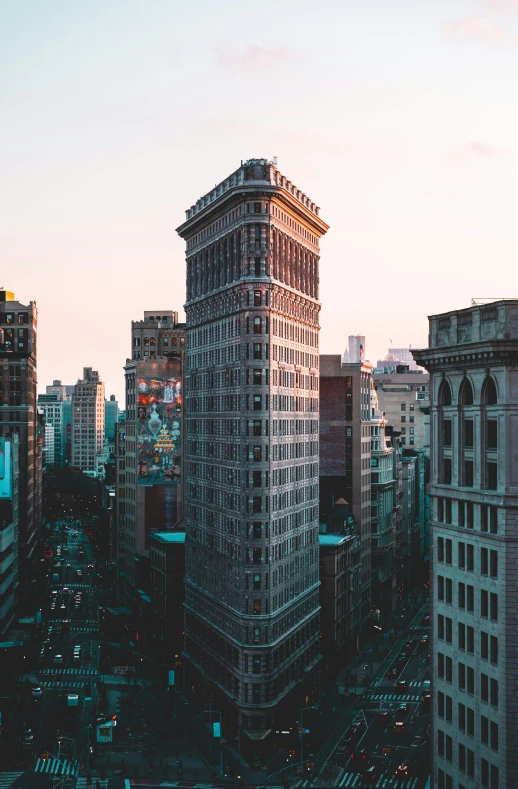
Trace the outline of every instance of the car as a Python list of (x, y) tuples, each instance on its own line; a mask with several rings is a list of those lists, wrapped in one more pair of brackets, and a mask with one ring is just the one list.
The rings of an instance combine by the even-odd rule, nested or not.
[(430, 704), (431, 699), (431, 695), (430, 691), (425, 691), (424, 693), (423, 691), (421, 698), (421, 703), (425, 706), (423, 707), (428, 707)]
[(428, 741), (426, 737), (417, 737), (411, 745), (410, 747), (417, 749), (423, 748), (426, 745)]
[(391, 720), (391, 716), (389, 712), (385, 710), (377, 712), (375, 720), (376, 724), (381, 726), (385, 726), (389, 724)]
[(428, 644), (428, 640), (429, 638), (428, 634), (424, 634), (426, 635), (421, 636), (420, 641), (420, 645), (423, 646)]
[(65, 603), (62, 603), (60, 607), (61, 610), (66, 610), (66, 606)]
[(402, 733), (405, 731), (406, 727), (404, 722), (400, 720), (396, 720), (394, 723), (393, 729), (395, 733)]
[(431, 681), (429, 680), (424, 680), (422, 684), (423, 691), (430, 691), (431, 689)]
[(34, 700), (38, 700), (42, 698), (43, 696), (43, 690), (40, 686), (36, 686), (31, 689), (31, 696)]
[(79, 569), (76, 570), (76, 575), (79, 577), (83, 576), (82, 575), (82, 571)]
[(72, 564), (69, 562), (67, 562), (65, 566), (68, 569), (72, 568)]
[(399, 674), (399, 667), (395, 665), (393, 665), (387, 672), (387, 677), (397, 677)]
[(401, 652), (397, 659), (397, 662), (406, 662), (408, 658), (405, 652)]
[(352, 769), (358, 771), (364, 771), (368, 765), (369, 759), (369, 755), (367, 749), (364, 748), (358, 751), (354, 751), (351, 755), (351, 759)]
[(398, 679), (394, 685), (394, 688), (399, 691), (402, 691), (407, 689), (408, 685), (407, 681), (404, 679)]
[(424, 627), (429, 625), (430, 620), (430, 616), (428, 614), (422, 617), (420, 625)]
[(396, 709), (396, 713), (398, 717), (407, 714), (409, 709), (408, 705), (405, 703), (400, 703)]
[(53, 598), (58, 596), (58, 592), (57, 590), (53, 590), (51, 593), (51, 597)]
[(62, 655), (60, 654), (56, 654), (54, 657), (54, 664), (57, 665), (61, 665), (64, 663), (64, 659)]
[(24, 731), (22, 735), (22, 747), (24, 751), (32, 751), (34, 746), (34, 735), (32, 729), (28, 728), (24, 724)]
[(67, 595), (71, 594), (71, 590), (69, 587), (65, 586), (62, 589), (62, 593), (63, 595)]
[(361, 771), (361, 784), (363, 787), (374, 786), (377, 784), (379, 776), (376, 765), (372, 765)]
[(409, 766), (406, 762), (402, 762), (396, 769), (394, 773), (395, 777), (404, 777), (409, 775)]
[(95, 567), (95, 565), (91, 563), (87, 565), (88, 569), (94, 569)]

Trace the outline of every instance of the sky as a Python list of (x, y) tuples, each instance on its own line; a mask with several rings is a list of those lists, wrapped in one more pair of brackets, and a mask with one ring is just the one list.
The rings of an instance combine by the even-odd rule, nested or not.
[(142, 319), (144, 310), (182, 310), (185, 297), (185, 246), (174, 230), (185, 220), (185, 210), (248, 158), (277, 158), (279, 169), (321, 207), (321, 216), (331, 227), (321, 244), (321, 353), (343, 353), (348, 334), (366, 334), (366, 358), (383, 358), (389, 346), (427, 345), (427, 315), (469, 306), (471, 298), (515, 297), (518, 122), (516, 79), (518, 72), (518, 0), (263, 0), (260, 4), (231, 0), (184, 2), (165, 0), (0, 0), (0, 284), (24, 303), (35, 299), (38, 307), (38, 391), (55, 379), (74, 384), (85, 366), (96, 368), (106, 383), (106, 392), (123, 400), (123, 365), (130, 352), (131, 320)]

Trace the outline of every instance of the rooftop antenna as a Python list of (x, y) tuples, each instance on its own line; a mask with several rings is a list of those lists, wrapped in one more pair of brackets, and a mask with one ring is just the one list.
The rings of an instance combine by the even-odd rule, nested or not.
[(273, 156), (273, 165), (276, 169), (278, 166), (278, 160), (277, 156)]

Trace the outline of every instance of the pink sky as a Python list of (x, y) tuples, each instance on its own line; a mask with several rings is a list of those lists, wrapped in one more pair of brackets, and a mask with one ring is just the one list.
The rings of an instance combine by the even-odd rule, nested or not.
[(2, 285), (23, 301), (37, 300), (39, 312), (38, 378), (40, 391), (56, 377), (73, 384), (86, 365), (98, 369), (108, 392), (123, 398), (123, 365), (130, 348), (130, 322), (147, 310), (182, 309), (185, 296), (184, 248), (175, 231), (189, 206), (248, 157), (278, 157), (279, 168), (321, 206), (321, 216), (332, 226), (321, 247), (321, 352), (342, 353), (349, 333), (367, 335), (367, 356), (374, 361), (390, 346), (426, 345), (427, 314), (468, 306), (472, 297), (515, 297), (517, 144), (518, 2), (510, 0), (439, 0), (433, 3), (368, 0), (361, 2), (262, 2), (260, 20), (254, 5), (228, 0), (181, 5), (164, 0), (53, 4), (4, 2), (0, 14), (0, 92), (3, 118), (0, 128)]

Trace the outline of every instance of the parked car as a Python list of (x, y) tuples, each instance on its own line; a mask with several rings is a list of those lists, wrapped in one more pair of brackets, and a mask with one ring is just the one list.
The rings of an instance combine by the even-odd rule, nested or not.
[(64, 663), (64, 659), (62, 655), (60, 654), (56, 654), (54, 657), (54, 664), (57, 665), (61, 665)]
[(394, 688), (399, 691), (402, 691), (407, 689), (408, 685), (407, 681), (404, 679), (398, 679), (394, 685)]

